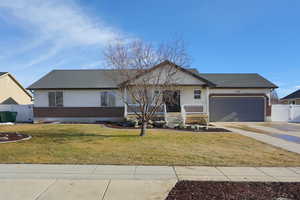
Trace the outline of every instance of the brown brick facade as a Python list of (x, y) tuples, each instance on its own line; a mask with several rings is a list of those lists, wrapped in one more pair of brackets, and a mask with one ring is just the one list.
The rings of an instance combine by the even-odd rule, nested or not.
[(124, 107), (34, 107), (33, 111), (34, 113), (34, 117), (47, 118), (69, 118), (76, 117), (80, 118), (89, 117), (93, 118), (102, 117), (106, 118), (113, 117), (123, 117), (124, 115)]

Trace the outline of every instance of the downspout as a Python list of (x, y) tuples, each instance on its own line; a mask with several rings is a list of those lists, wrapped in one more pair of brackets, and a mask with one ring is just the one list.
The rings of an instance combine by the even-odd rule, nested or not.
[[(265, 110), (266, 114), (265, 112), (265, 121), (272, 121), (272, 101), (271, 103), (272, 99), (271, 100), (272, 96), (272, 92), (276, 89), (272, 88), (271, 87), (269, 94), (267, 95), (268, 97), (268, 105), (265, 106), (267, 106)], [(267, 114), (267, 109), (270, 109), (270, 114), (268, 117)]]

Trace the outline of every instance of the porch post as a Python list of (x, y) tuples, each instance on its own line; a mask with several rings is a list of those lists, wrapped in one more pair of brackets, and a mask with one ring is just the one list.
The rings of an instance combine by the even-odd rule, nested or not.
[(210, 112), (209, 108), (210, 104), (209, 100), (210, 92), (209, 87), (206, 87), (206, 95), (207, 93), (206, 98), (207, 104), (206, 102), (207, 107), (206, 110), (208, 117), (208, 123), (209, 121), (209, 110)]
[(124, 102), (127, 102), (127, 91), (126, 86), (123, 93), (123, 97), (124, 109), (124, 117), (126, 120), (127, 116), (127, 104)]

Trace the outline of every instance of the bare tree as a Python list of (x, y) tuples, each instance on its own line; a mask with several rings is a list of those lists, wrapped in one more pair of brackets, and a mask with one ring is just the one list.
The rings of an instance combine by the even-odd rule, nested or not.
[(130, 111), (135, 113), (135, 115), (141, 123), (141, 129), (140, 136), (145, 136), (148, 123), (154, 116), (157, 112), (162, 110), (165, 100), (172, 101), (172, 96), (167, 94), (165, 91), (174, 89), (180, 77), (176, 76), (179, 67), (177, 66), (186, 67), (189, 62), (189, 58), (182, 40), (177, 40), (172, 42), (155, 45), (138, 40), (127, 43), (119, 42), (109, 45), (104, 51), (104, 57), (107, 67), (118, 71), (119, 76), (115, 80), (120, 86), (122, 93), (124, 94), (121, 99)]
[(280, 99), (279, 98), (276, 90), (272, 90), (270, 97), (271, 99), (271, 103), (272, 105), (277, 104), (281, 103), (280, 102)]

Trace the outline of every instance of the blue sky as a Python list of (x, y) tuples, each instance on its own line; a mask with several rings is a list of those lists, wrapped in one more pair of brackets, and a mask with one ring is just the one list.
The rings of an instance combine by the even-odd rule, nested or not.
[(101, 49), (115, 38), (137, 38), (156, 43), (162, 42), (179, 35), (186, 41), (188, 50), (192, 58), (191, 67), (197, 68), (200, 72), (211, 73), (241, 73), (252, 72), (259, 73), (275, 83), (281, 88), (277, 91), (281, 97), (300, 88), (300, 0), (191, 0), (187, 1), (177, 0), (127, 0), (32, 0), (0, 0), (0, 71), (10, 71), (26, 87), (52, 69), (91, 68), (102, 68)]

